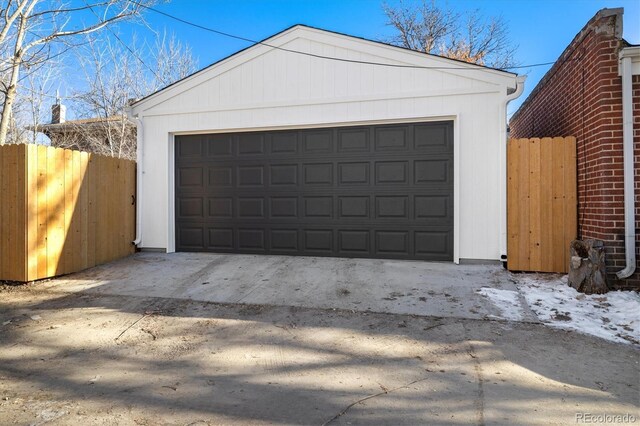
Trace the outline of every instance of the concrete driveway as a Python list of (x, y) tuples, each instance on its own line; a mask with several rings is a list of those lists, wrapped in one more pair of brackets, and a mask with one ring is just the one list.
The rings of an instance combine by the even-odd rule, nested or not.
[[(51, 284), (62, 291), (129, 296), (148, 296), (208, 302), (352, 310), (356, 311), (474, 319), (501, 318), (501, 311), (477, 291), (484, 287), (517, 291), (507, 272), (499, 265), (458, 265), (447, 263), (369, 259), (242, 255), (191, 253), (157, 254), (141, 253), (134, 256), (61, 279), (54, 280)], [(521, 320), (536, 322), (536, 318), (524, 300), (520, 300)]]
[(59, 279), (20, 287), (0, 286), (0, 424), (107, 425), (246, 425), (250, 424), (355, 425), (572, 424), (589, 414), (639, 419), (639, 354), (635, 348), (527, 322), (494, 321), (501, 313), (473, 291), (483, 285), (510, 289), (509, 275), (499, 267), (391, 261), (189, 254), (143, 254)]

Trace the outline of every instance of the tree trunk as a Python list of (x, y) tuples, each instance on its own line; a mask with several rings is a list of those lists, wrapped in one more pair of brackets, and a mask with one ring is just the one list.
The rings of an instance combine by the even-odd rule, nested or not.
[(17, 90), (18, 79), (24, 53), (23, 48), (24, 35), (26, 30), (27, 20), (26, 16), (23, 15), (20, 20), (18, 26), (13, 54), (12, 62), (10, 83), (5, 94), (4, 103), (0, 120), (0, 146), (5, 144), (7, 141), (7, 137), (12, 110), (13, 105), (15, 101)]
[(2, 114), (0, 121), (0, 145), (4, 145), (7, 141), (7, 137), (13, 105), (15, 101), (17, 91), (17, 87), (20, 65), (20, 59), (16, 56), (13, 60), (10, 83), (6, 91)]
[(568, 281), (569, 285), (578, 291), (587, 294), (602, 294), (608, 291), (606, 280), (605, 255), (604, 243), (600, 240), (573, 240), (570, 246), (570, 267)]

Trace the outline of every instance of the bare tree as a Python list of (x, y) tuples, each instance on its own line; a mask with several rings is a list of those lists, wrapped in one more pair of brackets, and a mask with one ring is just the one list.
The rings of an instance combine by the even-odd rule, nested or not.
[(77, 60), (83, 72), (85, 89), (75, 92), (71, 106), (81, 120), (67, 123), (65, 133), (57, 135), (56, 146), (75, 148), (122, 158), (135, 158), (136, 148), (135, 125), (128, 120), (125, 109), (132, 99), (141, 98), (194, 72), (197, 68), (197, 61), (192, 54), (191, 48), (182, 44), (174, 36), (163, 33), (155, 36), (154, 41), (138, 45), (135, 41), (126, 47), (112, 39), (98, 39), (88, 35), (86, 46), (77, 50)]
[[(95, 32), (110, 24), (139, 15), (142, 7), (140, 3), (146, 3), (151, 0), (87, 0), (78, 7), (60, 0), (3, 0), (0, 10), (0, 51), (3, 55), (0, 61), (2, 68), (8, 73), (8, 77), (2, 83), (2, 116), (0, 120), (0, 145), (6, 143), (14, 103), (16, 99), (21, 69), (31, 68), (47, 61), (61, 48), (61, 43), (79, 35)], [(91, 22), (87, 24), (83, 23), (88, 17)]]
[(517, 47), (511, 43), (508, 37), (508, 27), (501, 16), (485, 18), (478, 10), (462, 13), (448, 7), (442, 7), (434, 0), (420, 0), (419, 2), (407, 4), (401, 1), (396, 7), (383, 3), (383, 10), (387, 17), (387, 24), (393, 27), (397, 33), (389, 42), (399, 46), (473, 63), (504, 69), (515, 65), (514, 55)]

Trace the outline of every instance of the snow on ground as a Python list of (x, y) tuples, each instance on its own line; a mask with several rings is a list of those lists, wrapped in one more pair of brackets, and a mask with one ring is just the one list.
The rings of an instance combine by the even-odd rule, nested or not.
[(516, 279), (518, 289), (523, 295), (529, 306), (543, 323), (559, 328), (572, 330), (600, 337), (612, 341), (640, 345), (640, 294), (632, 291), (612, 291), (602, 295), (586, 295), (578, 292), (567, 284), (567, 276), (523, 274), (512, 276)]
[(500, 316), (496, 318), (514, 321), (521, 321), (523, 318), (523, 310), (519, 299), (519, 295), (517, 291), (500, 289), (488, 287), (484, 287), (476, 291), (480, 294), (490, 299), (500, 312)]

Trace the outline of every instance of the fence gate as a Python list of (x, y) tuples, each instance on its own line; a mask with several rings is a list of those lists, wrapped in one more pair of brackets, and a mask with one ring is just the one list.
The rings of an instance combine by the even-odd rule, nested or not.
[(507, 230), (508, 234), (507, 249), (507, 265), (509, 270), (522, 271), (557, 272), (564, 273), (568, 272), (570, 242), (577, 237), (577, 197), (576, 142), (575, 137), (557, 137), (553, 138), (512, 139), (508, 141), (507, 158), (507, 175), (508, 179), (507, 198)]

